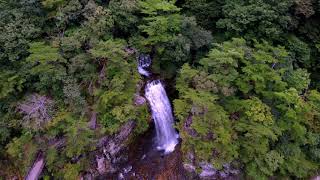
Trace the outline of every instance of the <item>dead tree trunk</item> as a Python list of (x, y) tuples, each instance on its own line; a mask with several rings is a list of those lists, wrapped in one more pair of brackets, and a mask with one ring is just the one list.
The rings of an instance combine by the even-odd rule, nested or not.
[(42, 152), (39, 152), (37, 157), (31, 168), (25, 178), (25, 180), (38, 180), (40, 175), (41, 175), (43, 169), (45, 164), (44, 156)]

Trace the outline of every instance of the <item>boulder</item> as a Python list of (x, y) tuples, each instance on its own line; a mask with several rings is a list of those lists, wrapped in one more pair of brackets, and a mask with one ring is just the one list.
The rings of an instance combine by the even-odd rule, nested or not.
[(134, 102), (135, 105), (137, 106), (141, 106), (145, 104), (146, 104), (146, 100), (143, 96), (137, 95), (135, 95)]
[(188, 163), (184, 163), (186, 164), (183, 164), (184, 169), (188, 172), (190, 173), (194, 173), (196, 171), (196, 167), (193, 165)]
[(202, 179), (212, 178), (217, 175), (217, 170), (212, 166), (214, 165), (204, 162), (202, 162), (199, 164), (202, 170), (199, 176), (200, 176), (201, 180)]

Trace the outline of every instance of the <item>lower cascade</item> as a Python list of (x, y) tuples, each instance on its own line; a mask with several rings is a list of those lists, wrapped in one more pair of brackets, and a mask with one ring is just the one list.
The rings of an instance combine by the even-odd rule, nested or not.
[[(164, 150), (165, 154), (174, 151), (175, 147), (178, 143), (178, 136), (179, 136), (173, 127), (174, 119), (171, 106), (167, 95), (163, 85), (160, 80), (149, 80), (145, 88), (145, 96), (149, 102), (152, 113), (152, 117), (154, 121), (156, 130), (156, 142), (158, 150)], [(150, 73), (144, 69), (149, 67), (151, 63), (151, 60), (149, 56), (145, 56), (141, 55), (139, 58), (139, 73), (148, 77)], [(147, 62), (147, 66), (145, 63), (143, 62)], [(147, 76), (146, 73), (144, 73), (147, 72)]]
[(149, 102), (152, 112), (152, 116), (155, 122), (156, 134), (157, 150), (163, 150), (167, 153), (174, 151), (175, 146), (178, 142), (178, 135), (173, 127), (174, 118), (173, 118), (171, 106), (165, 90), (162, 84), (159, 80), (149, 81), (146, 86), (145, 91), (145, 95)]

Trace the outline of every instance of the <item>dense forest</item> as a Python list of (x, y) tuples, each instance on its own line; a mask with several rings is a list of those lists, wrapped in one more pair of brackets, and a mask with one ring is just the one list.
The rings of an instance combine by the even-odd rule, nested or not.
[[(91, 171), (102, 138), (116, 136), (126, 124), (133, 121), (134, 127), (125, 145), (129, 147), (153, 125), (149, 106), (142, 94), (144, 78), (137, 72), (137, 57), (141, 54), (149, 54), (152, 59), (152, 72), (163, 81), (172, 105), (175, 118), (175, 127), (180, 134), (182, 162), (187, 172), (201, 173), (204, 163), (220, 172), (232, 168), (242, 179), (307, 179), (319, 174), (320, 162), (320, 0), (44, 0), (0, 0), (0, 179), (23, 179), (39, 156), (43, 157), (45, 162), (44, 169), (41, 173), (42, 179), (79, 179)], [(197, 176), (186, 175), (191, 180)]]

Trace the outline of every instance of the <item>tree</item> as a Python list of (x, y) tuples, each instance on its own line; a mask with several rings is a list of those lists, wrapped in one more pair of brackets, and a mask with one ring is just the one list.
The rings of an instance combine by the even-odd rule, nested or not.
[(283, 33), (290, 29), (292, 25), (292, 18), (289, 13), (289, 9), (293, 4), (293, 0), (287, 0), (279, 2), (277, 1), (273, 1), (259, 0), (249, 1), (227, 0), (223, 6), (222, 11), (223, 16), (217, 23), (217, 27), (225, 29), (229, 32), (238, 35), (244, 35), (249, 38), (262, 37), (269, 37), (273, 39), (280, 37)]
[(309, 74), (306, 69), (299, 69), (289, 72), (288, 73), (284, 79), (287, 83), (289, 87), (293, 87), (294, 88), (299, 92), (301, 93), (304, 90), (308, 89), (308, 87), (310, 83)]
[(146, 16), (142, 19), (146, 22), (144, 24), (139, 26), (140, 30), (148, 35), (148, 39), (144, 39), (143, 44), (148, 45), (155, 45), (168, 42), (172, 40), (177, 34), (181, 28), (181, 21), (182, 19), (180, 14), (177, 13), (181, 10), (173, 4), (176, 2), (171, 0), (170, 1), (164, 0), (147, 0), (143, 1), (139, 1), (139, 7), (141, 8), (141, 12)]
[(295, 15), (300, 16), (302, 16), (304, 18), (308, 18), (314, 14), (315, 12), (313, 8), (313, 1), (309, 0), (304, 1), (300, 0), (296, 0), (298, 1), (295, 1)]
[(29, 48), (30, 56), (26, 60), (27, 62), (26, 67), (30, 67), (29, 72), (32, 78), (39, 79), (35, 82), (34, 87), (39, 91), (46, 92), (51, 91), (55, 95), (62, 94), (62, 81), (66, 75), (65, 63), (67, 62), (62, 57), (59, 52), (59, 48), (48, 45), (44, 42), (35, 42), (30, 44), (30, 50)]
[(140, 18), (136, 15), (139, 10), (138, 4), (138, 0), (122, 0), (118, 1), (110, 1), (108, 7), (110, 9), (112, 16), (114, 20), (114, 27), (113, 29), (116, 35), (123, 36), (134, 34), (138, 31), (137, 24), (140, 23), (139, 19)]
[(24, 120), (27, 127), (31, 127), (33, 129), (39, 129), (43, 128), (44, 124), (51, 120), (52, 116), (51, 114), (53, 110), (53, 101), (48, 98), (45, 96), (41, 96), (37, 94), (34, 94), (27, 98), (25, 102), (20, 103), (17, 107), (17, 109), (20, 113), (24, 115), (23, 120)]
[(165, 51), (163, 53), (161, 61), (174, 61), (174, 64), (180, 65), (180, 62), (190, 62), (190, 58), (193, 62), (198, 54), (202, 53), (200, 49), (208, 48), (210, 46), (213, 39), (211, 33), (198, 26), (195, 18), (191, 17), (182, 17), (181, 31), (180, 34), (170, 41), (166, 43), (165, 47)]
[(101, 70), (99, 72), (97, 80), (101, 86), (95, 90), (94, 94), (97, 98), (94, 107), (100, 115), (100, 121), (105, 127), (107, 132), (111, 134), (117, 131), (121, 125), (129, 120), (136, 120), (141, 127), (140, 131), (147, 127), (146, 122), (144, 119), (146, 115), (146, 107), (144, 106), (139, 108), (135, 107), (133, 101), (136, 90), (136, 84), (138, 84), (140, 77), (136, 70), (136, 61), (128, 54), (124, 50), (126, 46), (124, 41), (116, 39), (110, 39), (106, 41), (100, 41), (97, 46), (90, 50), (91, 55), (99, 62)]
[(38, 33), (40, 33), (43, 20), (39, 17), (41, 17), (41, 12), (40, 5), (38, 1), (33, 1), (5, 0), (0, 2), (0, 27), (1, 25), (0, 34), (0, 49), (1, 53), (0, 56), (0, 60), (3, 65), (13, 65), (11, 61), (20, 61), (24, 59), (28, 54), (27, 50), (29, 40), (38, 37)]
[(204, 70), (210, 74), (208, 77), (209, 78), (216, 83), (220, 92), (225, 95), (231, 95), (234, 91), (234, 82), (238, 74), (237, 70), (238, 64), (244, 57), (246, 48), (244, 39), (233, 39), (232, 41), (221, 44), (215, 44), (215, 48), (214, 48), (209, 52), (208, 56), (200, 60), (200, 64), (203, 66)]
[(180, 130), (180, 134), (185, 143), (182, 144), (182, 148), (186, 153), (194, 152), (199, 162), (203, 161), (212, 163), (216, 168), (221, 169), (223, 164), (229, 163), (238, 156), (237, 149), (237, 145), (233, 144), (231, 125), (227, 115), (223, 108), (216, 103), (217, 97), (206, 89), (198, 88), (193, 86), (193, 81), (199, 72), (199, 71), (191, 69), (189, 65), (185, 64), (181, 70), (177, 82), (177, 86), (179, 93), (179, 99), (174, 100), (175, 114), (180, 121), (178, 126)]
[(238, 114), (234, 127), (237, 132), (237, 142), (239, 143), (240, 149), (239, 157), (246, 165), (246, 173), (250, 176), (254, 178), (266, 179), (268, 176), (272, 176), (274, 173), (283, 162), (283, 158), (279, 152), (270, 149), (270, 145), (277, 140), (280, 131), (275, 125), (274, 119), (271, 113), (271, 108), (269, 107), (256, 97), (252, 97), (252, 99), (244, 100), (233, 100), (227, 103), (227, 107), (229, 114)]
[[(179, 92), (179, 97), (174, 101), (175, 113), (180, 122), (178, 126), (184, 143), (182, 149), (186, 154), (193, 150), (197, 158), (212, 163), (218, 168), (220, 163), (231, 163), (235, 160), (239, 160), (244, 166), (247, 177), (258, 179), (266, 179), (271, 176), (278, 175), (290, 175), (301, 178), (311, 174), (318, 167), (319, 147), (318, 134), (313, 133), (318, 130), (319, 109), (316, 104), (319, 98), (316, 91), (308, 92), (310, 82), (308, 72), (303, 69), (294, 69), (288, 52), (283, 46), (275, 46), (265, 41), (259, 42), (255, 41), (253, 46), (248, 45), (244, 39), (234, 39), (220, 44), (215, 44), (206, 57), (201, 59), (195, 68), (187, 64), (183, 65), (176, 82), (176, 87)], [(229, 155), (221, 154), (218, 147), (222, 147)], [(223, 137), (221, 141), (216, 142), (218, 138), (210, 138), (210, 132), (215, 137)], [(219, 157), (224, 157), (224, 161), (220, 161)], [(223, 134), (218, 128), (224, 129)], [(213, 148), (215, 153), (210, 153)], [(303, 163), (303, 167), (298, 165)]]
[(221, 18), (222, 12), (222, 8), (225, 2), (213, 0), (215, 1), (209, 0), (185, 0), (183, 5), (182, 3), (183, 10), (182, 8), (183, 13), (184, 11), (189, 16), (195, 16), (200, 26), (205, 28), (206, 29), (211, 30), (215, 30), (216, 28), (215, 22)]

